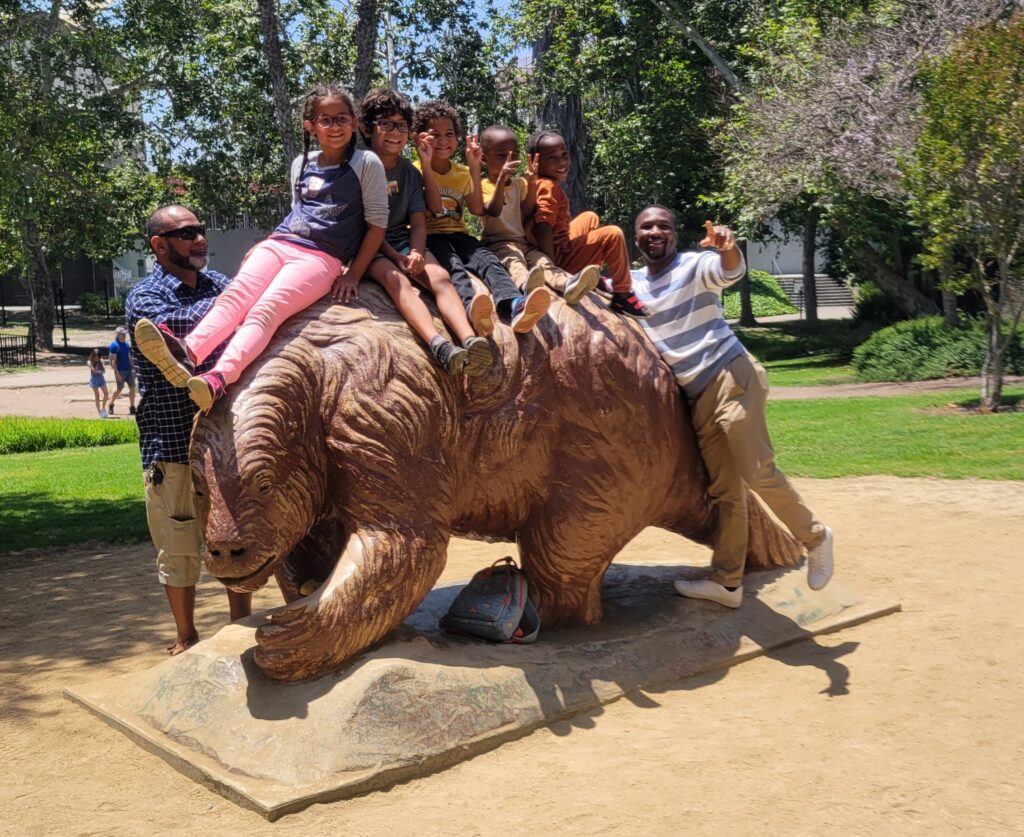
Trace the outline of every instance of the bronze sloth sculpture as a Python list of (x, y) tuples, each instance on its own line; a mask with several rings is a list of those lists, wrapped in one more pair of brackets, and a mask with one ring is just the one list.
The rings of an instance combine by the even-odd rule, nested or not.
[[(378, 285), (366, 282), (357, 308), (331, 304), (327, 298), (284, 324), (262, 356), (211, 413), (196, 420), (190, 454), (199, 514), (205, 528), (208, 570), (226, 585), (238, 591), (254, 591), (275, 575), (287, 604), (257, 631), (256, 663), (272, 678), (297, 681), (327, 672), (392, 631), (417, 607), (443, 571), (450, 535), (514, 541), (544, 627), (598, 623), (602, 616), (602, 576), (617, 553), (646, 526), (661, 526), (702, 543), (711, 541), (715, 512), (687, 408), (666, 365), (636, 326), (609, 312), (595, 294), (573, 309), (557, 301), (532, 334), (518, 336), (500, 325), (494, 336), (494, 361), (488, 372), (477, 378), (452, 377), (439, 370)], [(800, 558), (800, 545), (750, 497), (748, 565), (755, 567), (792, 565)], [(323, 584), (306, 597), (299, 590), (311, 578)]]

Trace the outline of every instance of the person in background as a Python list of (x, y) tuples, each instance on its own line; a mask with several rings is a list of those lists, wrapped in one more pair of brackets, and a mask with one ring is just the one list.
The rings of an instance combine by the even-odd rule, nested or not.
[(131, 347), (127, 341), (127, 329), (123, 326), (119, 326), (115, 332), (115, 340), (109, 344), (109, 362), (115, 376), (115, 389), (110, 397), (107, 407), (107, 412), (111, 415), (115, 413), (114, 404), (116, 399), (121, 395), (123, 388), (127, 385), (129, 392), (129, 415), (136, 415), (136, 374), (131, 355)]
[(108, 412), (105, 408), (108, 398), (108, 391), (105, 376), (105, 368), (98, 347), (91, 352), (87, 362), (90, 374), (89, 385), (93, 391), (98, 418), (108, 418)]

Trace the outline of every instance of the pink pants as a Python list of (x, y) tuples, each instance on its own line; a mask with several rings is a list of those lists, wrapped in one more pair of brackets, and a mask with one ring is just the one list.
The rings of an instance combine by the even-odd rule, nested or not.
[(280, 239), (269, 238), (257, 244), (227, 287), (217, 298), (212, 308), (184, 340), (197, 365), (201, 363), (227, 338), (232, 338), (212, 370), (221, 373), (228, 384), (236, 382), (248, 365), (266, 348), (277, 329), (286, 319), (308, 307), (329, 292), (342, 267), (341, 261), (331, 255)]

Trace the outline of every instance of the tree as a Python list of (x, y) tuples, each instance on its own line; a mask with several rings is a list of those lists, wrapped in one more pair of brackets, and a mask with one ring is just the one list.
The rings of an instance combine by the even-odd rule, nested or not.
[(805, 17), (801, 2), (786, 4), (781, 15), (769, 15), (759, 30), (759, 65), (752, 69), (750, 88), (737, 105), (720, 141), (726, 161), (726, 186), (722, 199), (737, 212), (747, 230), (788, 209), (797, 229), (809, 223), (808, 212), (818, 214), (832, 249), (851, 271), (872, 278), (909, 316), (937, 313), (935, 301), (912, 280), (913, 261), (904, 251), (920, 246), (909, 223), (900, 162), (912, 151), (920, 128), (918, 75), (927, 58), (947, 52), (953, 37), (967, 25), (1000, 13), (1007, 4), (999, 0), (906, 0), (882, 4), (829, 3), (827, 18)]
[(1024, 232), (1024, 14), (1018, 13), (1009, 22), (995, 22), (967, 31), (946, 57), (935, 62), (924, 76), (923, 109), (924, 127), (907, 171), (915, 216), (925, 231), (925, 264), (936, 269), (948, 268), (959, 249), (970, 258), (971, 270), (950, 280), (951, 288), (976, 290), (984, 300), (987, 338), (980, 396), (983, 408), (998, 411), (1002, 393), (1003, 359), (1018, 330), (1024, 310), (1024, 275), (1019, 258)]
[(122, 252), (139, 236), (143, 208), (152, 205), (158, 192), (157, 183), (142, 165), (142, 136), (135, 79), (121, 52), (117, 21), (108, 11), (91, 4), (51, 0), (46, 4), (26, 1), (7, 5), (0, 13), (3, 35), (0, 41), (0, 142), (6, 153), (0, 156), (0, 250), (15, 254), (15, 267), (27, 277), (32, 303), (31, 318), (38, 347), (52, 350), (55, 312), (53, 287), (61, 261), (86, 253), (98, 258)]

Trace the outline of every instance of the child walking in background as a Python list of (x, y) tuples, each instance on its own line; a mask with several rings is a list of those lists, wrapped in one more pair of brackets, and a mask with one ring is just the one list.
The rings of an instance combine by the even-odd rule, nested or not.
[[(213, 308), (183, 340), (178, 340), (168, 327), (140, 318), (135, 329), (136, 346), (174, 386), (187, 387), (191, 399), (206, 412), (268, 344), (279, 326), (288, 318), (308, 307), (333, 289), (335, 299), (345, 303), (358, 298), (358, 284), (381, 246), (388, 221), (387, 185), (383, 165), (373, 152), (356, 149), (356, 113), (350, 94), (337, 86), (318, 86), (305, 97), (303, 109), (304, 153), (292, 163), (292, 211), (268, 238), (254, 246), (233, 281), (217, 298)], [(192, 371), (229, 337), (228, 344), (211, 371), (195, 376)], [(314, 135), (321, 150), (309, 151)]]
[(578, 303), (586, 293), (595, 289), (599, 278), (599, 266), (591, 264), (571, 275), (555, 265), (544, 252), (527, 241), (523, 220), (533, 215), (537, 198), (537, 168), (539, 161), (536, 155), (529, 159), (524, 177), (516, 176), (520, 165), (518, 142), (513, 130), (496, 124), (485, 129), (479, 138), (484, 162), (487, 167), (487, 179), (482, 182), (485, 213), (482, 219), (483, 231), (481, 239), (499, 259), (519, 289), (527, 292), (546, 283), (550, 288), (562, 294), (566, 302), (571, 305)]
[(90, 373), (89, 385), (93, 391), (98, 418), (108, 418), (108, 413), (104, 406), (108, 399), (108, 391), (106, 382), (104, 365), (100, 355), (100, 349), (92, 349), (87, 363)]
[(528, 156), (538, 155), (538, 180), (536, 208), (527, 229), (528, 240), (542, 250), (560, 267), (570, 272), (581, 270), (591, 263), (606, 264), (611, 276), (611, 310), (635, 318), (647, 317), (647, 311), (633, 293), (629, 259), (624, 233), (616, 226), (600, 226), (600, 220), (596, 213), (587, 211), (571, 219), (568, 198), (561, 185), (568, 176), (570, 164), (569, 154), (563, 138), (556, 131), (544, 130), (531, 135), (527, 144)]
[[(462, 304), (446, 272), (426, 249), (426, 208), (421, 173), (403, 155), (413, 123), (412, 109), (405, 97), (393, 90), (377, 89), (369, 92), (360, 104), (360, 131), (365, 142), (381, 160), (386, 174), (389, 206), (389, 219), (384, 241), (369, 269), (369, 276), (385, 288), (409, 324), (428, 345), (437, 362), (451, 374), (464, 371), (467, 376), (480, 375), (492, 361), (491, 345), (486, 338), (475, 336)], [(462, 345), (457, 347), (438, 332), (431, 314), (409, 280), (419, 281), (433, 293), (442, 317)]]
[[(468, 166), (453, 162), (451, 157), (457, 149), (462, 128), (458, 112), (448, 103), (430, 100), (417, 108), (415, 129), (424, 141), (418, 145), (428, 207), (433, 203), (434, 216), (427, 221), (427, 245), (437, 260), (446, 270), (478, 334), (487, 337), (494, 331), (494, 310), (517, 333), (527, 333), (547, 311), (551, 301), (551, 293), (544, 287), (534, 288), (524, 295), (516, 287), (508, 273), (494, 254), (470, 233), (463, 220), (464, 207), (479, 217), (484, 213), (481, 180), (482, 151), (475, 137), (467, 137), (466, 155)], [(490, 295), (475, 293), (468, 272), (474, 273), (490, 290)]]

